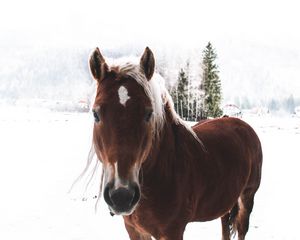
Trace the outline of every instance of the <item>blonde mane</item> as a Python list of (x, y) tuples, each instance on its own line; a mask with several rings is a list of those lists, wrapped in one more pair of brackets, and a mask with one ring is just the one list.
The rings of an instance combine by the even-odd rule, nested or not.
[(191, 127), (183, 120), (180, 117), (175, 110), (173, 101), (168, 91), (165, 86), (165, 81), (163, 77), (158, 73), (154, 73), (152, 79), (148, 81), (139, 65), (130, 63), (126, 63), (118, 67), (121, 74), (125, 74), (135, 79), (143, 88), (147, 96), (150, 100), (152, 105), (154, 115), (151, 121), (153, 132), (153, 139), (158, 139), (166, 121), (166, 117), (165, 106), (168, 105), (168, 110), (170, 111), (173, 122), (183, 125), (201, 145), (203, 149), (205, 149), (203, 144)]

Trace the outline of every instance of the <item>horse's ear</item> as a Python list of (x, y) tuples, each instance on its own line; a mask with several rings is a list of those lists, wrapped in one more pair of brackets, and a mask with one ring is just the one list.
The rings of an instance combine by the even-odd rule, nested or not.
[(89, 64), (90, 70), (95, 80), (100, 81), (105, 78), (105, 77), (108, 72), (108, 66), (106, 63), (104, 58), (100, 52), (99, 48), (97, 47), (92, 53), (89, 60)]
[(146, 48), (140, 60), (140, 66), (144, 73), (147, 79), (150, 80), (152, 77), (154, 73), (155, 65), (155, 61), (154, 56), (150, 48), (146, 47)]

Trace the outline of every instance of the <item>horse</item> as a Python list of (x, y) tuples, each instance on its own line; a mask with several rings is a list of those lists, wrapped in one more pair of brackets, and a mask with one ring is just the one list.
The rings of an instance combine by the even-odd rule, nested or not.
[(121, 64), (108, 64), (98, 48), (94, 49), (89, 58), (89, 67), (91, 75), (96, 81), (96, 94), (92, 110), (94, 116), (93, 137), (93, 144), (97, 159), (101, 162), (104, 175), (103, 192), (104, 199), (112, 215), (121, 215), (124, 220), (125, 227), (131, 240), (150, 240), (154, 238), (160, 240), (182, 240), (186, 225), (191, 222), (200, 221), (209, 221), (214, 219), (221, 218), (222, 231), (222, 240), (229, 240), (233, 234), (238, 233), (238, 240), (244, 240), (249, 227), (249, 218), (253, 207), (255, 194), (260, 185), (262, 162), (262, 149), (259, 138), (253, 129), (246, 123), (238, 118), (228, 117), (214, 119), (202, 122), (191, 127), (178, 116), (174, 109), (174, 104), (164, 84), (163, 79), (155, 70), (155, 60), (154, 53), (147, 47), (137, 63), (128, 62)]

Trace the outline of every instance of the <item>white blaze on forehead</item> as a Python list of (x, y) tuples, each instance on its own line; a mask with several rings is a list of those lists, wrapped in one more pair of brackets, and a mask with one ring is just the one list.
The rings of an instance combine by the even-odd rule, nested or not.
[(128, 90), (125, 88), (127, 87), (121, 86), (118, 90), (119, 99), (121, 104), (124, 106), (126, 105), (126, 102), (131, 98), (128, 95)]

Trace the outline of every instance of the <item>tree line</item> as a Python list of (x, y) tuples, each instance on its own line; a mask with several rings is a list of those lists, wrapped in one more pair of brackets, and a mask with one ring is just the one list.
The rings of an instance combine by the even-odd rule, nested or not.
[(189, 59), (186, 63), (185, 67), (180, 69), (177, 80), (174, 86), (171, 87), (170, 92), (173, 99), (176, 112), (185, 120), (192, 121), (198, 121), (202, 119), (219, 117), (223, 114), (220, 106), (222, 97), (221, 90), (221, 84), (218, 67), (216, 63), (217, 55), (215, 50), (209, 41), (202, 53), (201, 70), (202, 71), (198, 82), (192, 82), (190, 75), (190, 64)]

